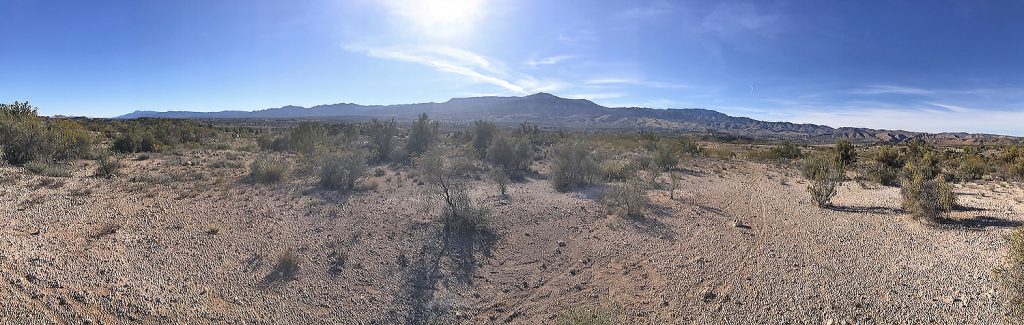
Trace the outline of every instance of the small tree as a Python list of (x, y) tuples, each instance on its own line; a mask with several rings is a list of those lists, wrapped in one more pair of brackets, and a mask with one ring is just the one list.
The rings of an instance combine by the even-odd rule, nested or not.
[(488, 149), (491, 145), (491, 143), (497, 133), (497, 127), (495, 123), (490, 121), (484, 121), (476, 121), (474, 125), (473, 137), (472, 141), (473, 147), (476, 151), (478, 157), (485, 157)]
[(436, 137), (438, 129), (438, 123), (431, 121), (426, 113), (419, 114), (418, 120), (414, 122), (410, 131), (408, 142), (406, 144), (406, 152), (411, 155), (416, 155), (425, 152), (433, 143)]
[(600, 178), (600, 162), (594, 154), (592, 148), (589, 143), (581, 139), (574, 140), (566, 140), (552, 148), (552, 162), (550, 179), (555, 189), (559, 191), (567, 191), (580, 186), (591, 184)]
[(371, 121), (369, 132), (370, 136), (370, 142), (375, 152), (376, 161), (381, 162), (387, 162), (392, 161), (396, 147), (395, 138), (398, 134), (398, 130), (394, 118), (387, 122), (382, 122), (375, 119)]

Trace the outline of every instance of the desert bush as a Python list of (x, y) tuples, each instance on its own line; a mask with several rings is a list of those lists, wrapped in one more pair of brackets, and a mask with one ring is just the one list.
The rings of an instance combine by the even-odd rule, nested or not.
[[(15, 102), (12, 104), (0, 103), (0, 142), (4, 161), (14, 165), (22, 165), (34, 160), (49, 161), (56, 159), (62, 159), (73, 158), (79, 154), (74, 150), (80, 150), (76, 135), (81, 134), (70, 127), (76, 124), (69, 120), (55, 123), (51, 123), (51, 127), (47, 126), (46, 119), (38, 116), (36, 108), (25, 102)], [(65, 138), (69, 134), (73, 136)]]
[(325, 158), (320, 174), (320, 185), (328, 189), (335, 190), (348, 190), (354, 188), (356, 180), (364, 174), (368, 168), (366, 158), (366, 154), (360, 150), (351, 150), (344, 152), (330, 155)]
[(748, 154), (749, 158), (760, 160), (784, 160), (797, 159), (803, 156), (801, 149), (794, 144), (788, 141), (773, 147), (767, 150), (757, 151), (753, 151)]
[(839, 159), (829, 156), (824, 157), (820, 156), (806, 159), (803, 169), (803, 176), (811, 182), (806, 189), (820, 208), (830, 207), (832, 198), (837, 194), (837, 188), (844, 179), (844, 165), (839, 162)]
[(885, 186), (899, 186), (900, 180), (900, 173), (906, 163), (905, 158), (896, 149), (891, 146), (886, 145), (879, 148), (878, 152), (872, 157), (872, 161), (868, 168), (869, 179)]
[(943, 217), (944, 213), (952, 210), (956, 204), (956, 198), (950, 185), (941, 177), (931, 179), (921, 172), (913, 172), (902, 179), (901, 193), (903, 209), (910, 213), (917, 219), (933, 222), (939, 221)]
[(985, 161), (981, 156), (973, 154), (965, 154), (956, 159), (954, 163), (953, 174), (955, 179), (961, 182), (981, 179), (986, 172)]
[(661, 170), (669, 170), (674, 168), (679, 164), (679, 159), (672, 147), (666, 143), (659, 143), (655, 148), (653, 154), (654, 164)]
[(31, 161), (24, 164), (25, 169), (33, 174), (40, 175), (47, 169), (49, 168), (49, 164), (41, 161)]
[(91, 150), (91, 146), (92, 138), (88, 130), (78, 123), (69, 119), (63, 118), (49, 119), (48, 127), (52, 142), (55, 147), (54, 150), (53, 159), (58, 160), (63, 160), (79, 158), (88, 156)]
[(283, 181), (287, 176), (289, 169), (289, 164), (282, 159), (276, 159), (265, 157), (259, 158), (250, 165), (250, 172), (249, 176), (252, 181), (263, 184), (271, 184)]
[(490, 121), (476, 121), (474, 124), (474, 128), (472, 138), (472, 144), (477, 153), (478, 157), (485, 157), (490, 147), (492, 141), (497, 134), (497, 127), (495, 123)]
[(477, 230), (485, 226), (485, 211), (475, 207), (469, 196), (467, 177), (477, 167), (463, 154), (436, 147), (419, 156), (414, 163), (419, 175), (425, 183), (431, 186), (432, 191), (443, 203), (443, 211), (444, 225), (447, 233), (452, 230), (463, 231), (470, 231)]
[(857, 162), (858, 156), (856, 148), (850, 140), (843, 139), (836, 142), (834, 149), (835, 158), (836, 162), (844, 166), (851, 166)]
[(277, 261), (274, 267), (263, 279), (260, 284), (264, 287), (270, 286), (278, 283), (291, 281), (296, 279), (300, 270), (300, 263), (299, 258), (290, 251), (286, 251), (278, 257)]
[(491, 142), (490, 146), (487, 150), (487, 157), (492, 163), (501, 168), (511, 177), (517, 179), (521, 179), (523, 172), (527, 171), (532, 163), (532, 151), (528, 142), (524, 139), (518, 137), (514, 138), (498, 135)]
[(680, 148), (680, 152), (687, 154), (691, 156), (703, 156), (707, 154), (705, 150), (695, 139), (688, 137), (683, 137), (679, 139)]
[(626, 182), (611, 184), (606, 191), (604, 198), (604, 202), (607, 207), (617, 210), (630, 217), (638, 217), (642, 216), (648, 204), (648, 200), (646, 196), (646, 185), (638, 178), (634, 178)]
[(371, 121), (369, 130), (370, 142), (377, 162), (388, 162), (394, 160), (397, 144), (395, 139), (398, 131), (394, 118), (386, 122), (382, 122), (375, 119)]
[(610, 159), (602, 162), (600, 169), (604, 180), (610, 182), (624, 182), (633, 178), (637, 177), (637, 168), (633, 163), (625, 159)]
[(1003, 148), (1002, 157), (1003, 162), (1006, 164), (1006, 172), (1011, 178), (1024, 179), (1024, 146), (1007, 146)]
[(997, 280), (1005, 290), (1005, 304), (1004, 302), (1005, 315), (1011, 323), (1018, 323), (1024, 320), (1024, 228), (1016, 228), (1007, 238), (1008, 248), (1003, 265), (993, 270)]
[(327, 141), (327, 129), (322, 122), (306, 121), (300, 123), (294, 128), (290, 132), (288, 139), (288, 146), (296, 152), (307, 156), (315, 154)]
[(95, 175), (99, 177), (111, 178), (117, 175), (122, 167), (120, 159), (114, 156), (107, 156), (99, 159), (97, 170)]
[(509, 184), (511, 180), (505, 170), (501, 168), (495, 168), (490, 172), (491, 179), (498, 186), (500, 193), (501, 197), (507, 197), (507, 189)]
[(132, 128), (123, 133), (114, 140), (112, 147), (114, 151), (122, 153), (151, 152), (157, 151), (159, 146), (155, 137), (152, 133), (140, 128)]
[(577, 306), (573, 306), (564, 309), (558, 313), (555, 319), (555, 324), (560, 325), (614, 325), (618, 324), (622, 321), (618, 311), (613, 308), (604, 307), (592, 308)]
[(407, 153), (411, 155), (418, 155), (428, 150), (435, 140), (438, 130), (438, 123), (434, 121), (431, 121), (426, 113), (422, 113), (416, 121), (414, 122), (410, 131), (408, 141), (405, 148)]
[(596, 157), (590, 144), (584, 140), (580, 139), (568, 139), (552, 148), (552, 162), (550, 179), (555, 189), (559, 191), (567, 191), (582, 186), (594, 183), (600, 176), (600, 160)]

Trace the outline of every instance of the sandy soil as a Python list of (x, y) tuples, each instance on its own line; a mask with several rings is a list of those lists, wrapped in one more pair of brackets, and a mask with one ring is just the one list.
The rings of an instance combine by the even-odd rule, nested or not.
[[(331, 323), (354, 324), (428, 323), (551, 323), (566, 306), (583, 305), (617, 311), (625, 322), (636, 323), (999, 323), (1000, 288), (992, 282), (991, 270), (1001, 262), (1006, 235), (1024, 219), (1024, 187), (1017, 183), (985, 182), (957, 186), (964, 209), (953, 213), (956, 223), (923, 226), (899, 210), (899, 189), (844, 184), (831, 211), (813, 205), (795, 170), (750, 162), (703, 160), (685, 162), (688, 171), (674, 201), (664, 189), (647, 193), (654, 204), (643, 219), (614, 216), (601, 206), (599, 186), (576, 192), (558, 193), (539, 175), (511, 186), (508, 199), (499, 198), (495, 185), (474, 182), (473, 200), (489, 210), (490, 232), (443, 241), (435, 203), (406, 171), (387, 168), (384, 176), (365, 179), (377, 189), (346, 194), (317, 190), (313, 179), (301, 177), (281, 185), (254, 185), (242, 181), (255, 154), (207, 151), (126, 161), (125, 176), (114, 179), (89, 178), (91, 166), (81, 161), (73, 178), (32, 176), (19, 168), (0, 166), (0, 323), (26, 324), (77, 323)], [(298, 271), (290, 275), (278, 259), (289, 253), (298, 262)]]

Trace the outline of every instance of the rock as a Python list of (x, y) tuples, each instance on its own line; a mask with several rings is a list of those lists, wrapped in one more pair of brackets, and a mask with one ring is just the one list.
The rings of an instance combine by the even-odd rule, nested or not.
[(560, 240), (556, 242), (559, 247), (564, 247), (566, 246), (566, 242), (561, 240)]

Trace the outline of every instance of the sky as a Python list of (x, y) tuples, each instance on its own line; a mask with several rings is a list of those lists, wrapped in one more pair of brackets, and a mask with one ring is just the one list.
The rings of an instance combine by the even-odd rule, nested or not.
[(517, 96), (545, 91), (563, 97), (590, 99), (601, 105), (661, 108), (703, 108), (765, 120), (934, 132), (955, 131), (1024, 135), (1024, 1), (942, 0), (918, 1), (787, 1), (407, 0), (240, 0), (112, 1), (0, 0), (0, 102), (30, 101), (42, 114), (111, 117), (137, 110), (252, 110), (292, 105), (309, 106), (334, 103), (387, 104), (440, 101), (455, 97), (494, 95)]

